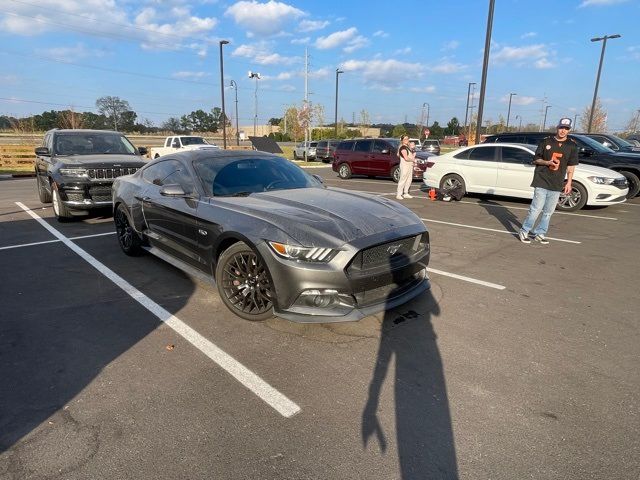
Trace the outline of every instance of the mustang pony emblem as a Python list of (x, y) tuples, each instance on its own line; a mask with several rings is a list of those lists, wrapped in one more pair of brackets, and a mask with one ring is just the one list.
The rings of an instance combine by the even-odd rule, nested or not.
[(399, 250), (402, 245), (400, 244), (396, 245), (392, 245), (388, 247), (387, 246), (387, 251), (390, 255), (394, 255)]

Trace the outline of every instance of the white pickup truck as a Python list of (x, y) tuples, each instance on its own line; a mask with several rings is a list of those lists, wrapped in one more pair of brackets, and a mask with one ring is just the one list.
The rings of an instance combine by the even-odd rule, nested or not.
[(209, 143), (202, 137), (194, 136), (170, 136), (165, 138), (164, 147), (152, 147), (150, 151), (150, 157), (154, 159), (164, 155), (178, 151), (185, 150), (217, 149), (220, 149), (217, 145)]

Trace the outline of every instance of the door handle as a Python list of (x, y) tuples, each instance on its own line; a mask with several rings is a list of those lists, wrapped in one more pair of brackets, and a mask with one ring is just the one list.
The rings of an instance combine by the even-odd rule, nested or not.
[(136, 200), (143, 201), (148, 201), (152, 198), (151, 197), (147, 196), (142, 197), (137, 195), (134, 195), (134, 197)]

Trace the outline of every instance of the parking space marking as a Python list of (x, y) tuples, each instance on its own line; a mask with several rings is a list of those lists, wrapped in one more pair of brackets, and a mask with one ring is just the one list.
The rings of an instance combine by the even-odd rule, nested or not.
[(283, 416), (289, 418), (301, 411), (300, 407), (257, 375), (189, 326), (159, 305), (69, 239), (20, 202), (15, 203), (60, 241), (125, 292), (132, 298), (193, 345), (248, 389)]
[(500, 290), (504, 290), (506, 287), (502, 285), (484, 281), (473, 278), (443, 271), (435, 269), (428, 267), (427, 270), (428, 272), (450, 277), (468, 282), (473, 283), (492, 288)]
[[(453, 226), (474, 229), (499, 233), (509, 234), (513, 236), (517, 236), (517, 232), (476, 226), (462, 224), (437, 220), (424, 218), (421, 218), (422, 221), (448, 225)], [(580, 244), (583, 242), (577, 241), (557, 238), (551, 237), (546, 237), (547, 239), (555, 241), (576, 244)]]
[[(5, 250), (25, 247), (34, 246), (51, 243), (56, 243), (62, 241), (58, 239), (53, 239), (51, 240), (22, 244), (8, 246), (0, 247), (0, 250)], [(113, 235), (117, 232), (107, 232), (105, 233), (88, 235), (72, 237), (68, 237), (69, 240), (74, 240), (90, 238), (104, 236), (109, 235)]]
[[(505, 208), (510, 209), (529, 210), (529, 207), (507, 206), (509, 205), (492, 204), (481, 202), (460, 201), (459, 203), (466, 204), (475, 205), (484, 207), (495, 208)], [(568, 215), (582, 217), (592, 218), (606, 220), (610, 220), (617, 221), (618, 219), (614, 217), (610, 217), (593, 215), (577, 213), (555, 211), (553, 215)]]

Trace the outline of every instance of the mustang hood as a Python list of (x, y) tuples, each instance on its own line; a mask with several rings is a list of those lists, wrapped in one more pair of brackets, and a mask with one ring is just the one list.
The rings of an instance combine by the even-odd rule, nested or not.
[(227, 206), (237, 212), (242, 212), (268, 222), (277, 227), (305, 246), (339, 246), (358, 237), (373, 235), (411, 225), (422, 224), (421, 220), (412, 211), (397, 203), (384, 198), (336, 188), (303, 188), (251, 194), (247, 197), (213, 197), (210, 203), (221, 206)]

